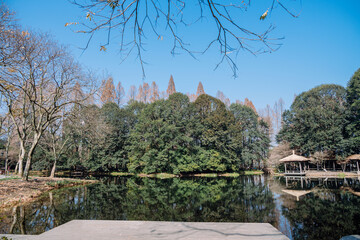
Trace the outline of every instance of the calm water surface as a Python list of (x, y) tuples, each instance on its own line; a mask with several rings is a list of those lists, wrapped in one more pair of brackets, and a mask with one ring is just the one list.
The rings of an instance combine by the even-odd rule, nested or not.
[(291, 239), (340, 239), (343, 235), (360, 234), (360, 179), (295, 179), (275, 178), (263, 176), (243, 176), (238, 178), (191, 178), (157, 179), (120, 177), (102, 178), (102, 183), (53, 191), (44, 195), (37, 201), (29, 205), (8, 209), (0, 213), (0, 233), (38, 234), (74, 219), (132, 220), (175, 221), (215, 222), (266, 222), (271, 224)]

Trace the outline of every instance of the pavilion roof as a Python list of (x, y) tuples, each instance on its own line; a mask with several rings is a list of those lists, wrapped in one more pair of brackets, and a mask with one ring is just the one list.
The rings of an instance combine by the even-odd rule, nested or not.
[(345, 159), (348, 160), (360, 160), (360, 154), (355, 154), (353, 155), (349, 156)]
[(303, 196), (311, 192), (310, 190), (291, 190), (286, 189), (282, 190), (282, 191), (288, 194), (296, 197), (297, 201), (299, 201), (299, 197)]
[(310, 190), (293, 190), (286, 189), (282, 190), (282, 191), (288, 194), (293, 196), (298, 197), (305, 195), (311, 192)]
[(299, 155), (296, 155), (294, 151), (293, 151), (292, 155), (286, 157), (279, 160), (279, 162), (298, 162), (309, 161), (311, 160), (307, 158)]

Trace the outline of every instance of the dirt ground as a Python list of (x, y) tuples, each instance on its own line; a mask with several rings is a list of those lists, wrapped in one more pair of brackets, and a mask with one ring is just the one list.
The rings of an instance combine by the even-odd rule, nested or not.
[(24, 181), (21, 179), (4, 179), (0, 181), (0, 211), (2, 207), (3, 208), (13, 206), (30, 202), (43, 193), (51, 190), (56, 188), (88, 184), (98, 182), (93, 180), (84, 180), (64, 178), (57, 178), (37, 177), (33, 177), (28, 181)]

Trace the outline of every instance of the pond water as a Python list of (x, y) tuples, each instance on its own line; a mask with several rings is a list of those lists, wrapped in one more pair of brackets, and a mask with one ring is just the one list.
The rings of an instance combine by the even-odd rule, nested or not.
[(29, 234), (38, 234), (53, 228), (74, 219), (131, 220), (174, 221), (215, 222), (266, 222), (271, 224), (291, 239), (340, 239), (343, 235), (360, 234), (360, 179), (334, 179), (276, 178), (264, 176), (242, 176), (237, 178), (186, 178), (160, 179), (125, 177), (116, 177), (102, 178), (102, 183), (87, 186), (83, 186), (57, 190), (45, 194), (35, 202), (25, 206), (8, 209), (0, 213), (0, 233)]

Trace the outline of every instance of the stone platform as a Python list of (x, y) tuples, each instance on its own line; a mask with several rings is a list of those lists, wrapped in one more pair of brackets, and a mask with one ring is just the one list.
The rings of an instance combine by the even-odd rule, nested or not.
[(203, 240), (228, 239), (235, 240), (245, 239), (250, 240), (260, 239), (265, 240), (282, 240), (289, 239), (270, 224), (266, 223), (238, 223), (182, 222), (169, 222), (147, 221), (121, 221), (99, 220), (74, 220), (69, 222), (39, 235), (30, 235), (26, 236), (12, 235), (7, 235), (9, 239), (13, 239), (46, 240), (81, 239), (87, 240), (98, 239), (127, 239), (136, 240), (144, 239), (148, 240), (159, 239)]

